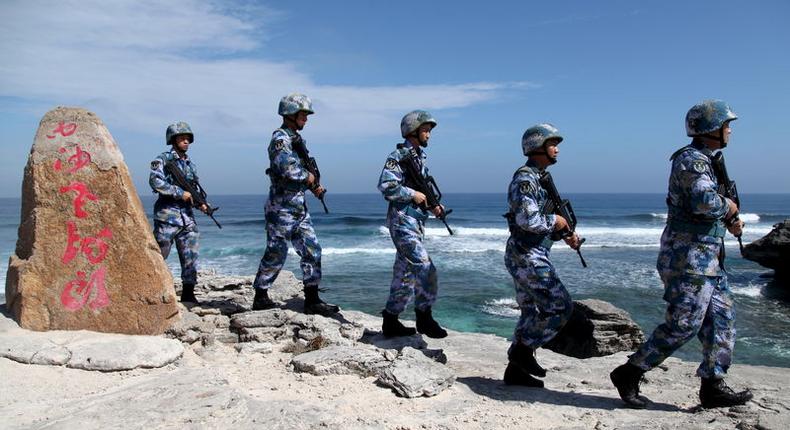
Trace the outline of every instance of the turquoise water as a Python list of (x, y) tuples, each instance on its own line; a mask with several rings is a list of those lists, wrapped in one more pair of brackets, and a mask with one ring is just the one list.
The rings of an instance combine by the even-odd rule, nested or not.
[[(628, 311), (645, 331), (651, 331), (663, 318), (662, 286), (654, 268), (665, 217), (664, 194), (569, 194), (579, 220), (579, 233), (588, 239), (582, 249), (589, 268), (581, 268), (577, 254), (563, 245), (555, 246), (551, 253), (560, 276), (575, 299), (596, 298), (608, 301)], [(505, 194), (446, 194), (444, 201), (454, 211), (448, 219), (456, 234), (450, 237), (441, 222), (430, 220), (426, 230), (426, 244), (439, 272), (440, 294), (434, 313), (441, 322), (456, 330), (482, 332), (510, 336), (517, 318), (512, 281), (503, 264), (504, 249), (508, 234), (502, 214), (506, 209)], [(324, 214), (319, 203), (311, 198), (310, 206), (317, 233), (323, 249), (324, 286), (330, 288), (325, 296), (343, 307), (378, 314), (387, 298), (395, 250), (384, 226), (386, 203), (378, 194), (352, 194), (338, 195), (329, 193), (326, 198), (331, 214)], [(736, 363), (790, 367), (790, 294), (772, 286), (769, 279), (761, 277), (767, 270), (740, 257), (736, 241), (728, 236), (726, 263), (730, 273), (730, 284), (736, 298), (738, 339), (735, 354)], [(222, 208), (215, 214), (224, 227), (221, 231), (207, 218), (200, 215), (202, 267), (237, 275), (254, 275), (265, 246), (263, 211), (265, 196), (214, 196), (211, 203)], [(767, 234), (773, 224), (790, 217), (790, 194), (776, 195), (743, 195), (743, 217), (747, 224), (744, 241), (749, 242)], [(4, 283), (8, 260), (14, 249), (19, 221), (19, 199), (0, 199), (0, 256), (6, 265), (0, 274)], [(676, 356), (695, 361), (699, 359), (699, 343), (693, 339)], [(299, 274), (298, 256), (291, 252), (284, 268)], [(143, 200), (147, 213), (151, 213), (153, 197), (145, 194)], [(177, 256), (172, 255), (167, 263), (178, 274)], [(411, 318), (411, 311), (407, 310), (404, 317)]]

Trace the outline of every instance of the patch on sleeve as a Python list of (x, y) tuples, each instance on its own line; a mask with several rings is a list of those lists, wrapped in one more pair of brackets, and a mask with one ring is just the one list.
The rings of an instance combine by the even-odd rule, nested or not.
[(274, 148), (276, 151), (280, 151), (284, 149), (285, 148), (285, 144), (283, 140), (276, 140), (274, 144)]
[(525, 181), (520, 184), (519, 189), (522, 194), (531, 194), (534, 190), (533, 183), (529, 181)]
[(704, 173), (707, 169), (706, 163), (704, 161), (700, 160), (696, 160), (692, 162), (692, 167), (696, 172), (700, 173)]
[(385, 168), (389, 170), (393, 170), (398, 166), (398, 162), (394, 159), (390, 158), (386, 161)]
[(151, 162), (151, 169), (153, 170), (157, 170), (162, 165), (161, 160), (157, 159)]

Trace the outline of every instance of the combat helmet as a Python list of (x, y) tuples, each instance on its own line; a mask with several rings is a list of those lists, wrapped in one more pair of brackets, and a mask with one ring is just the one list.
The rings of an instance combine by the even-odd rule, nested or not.
[(558, 143), (562, 141), (563, 137), (559, 133), (558, 129), (551, 124), (547, 123), (541, 123), (527, 129), (523, 135), (522, 140), (522, 149), (525, 156), (527, 156), (532, 152), (542, 148), (548, 139), (556, 139)]
[(168, 125), (166, 132), (166, 144), (170, 145), (173, 137), (184, 134), (189, 135), (189, 141), (191, 144), (194, 140), (194, 135), (188, 123), (181, 121)]
[(403, 117), (400, 125), (402, 137), (405, 138), (416, 131), (422, 124), (427, 123), (431, 124), (433, 128), (437, 126), (437, 122), (429, 112), (422, 110), (415, 110), (408, 113)]
[(738, 118), (726, 102), (719, 100), (706, 100), (693, 106), (688, 112), (685, 120), (687, 136), (693, 137), (708, 134), (722, 128), (728, 122)]
[(312, 108), (312, 102), (310, 98), (303, 94), (297, 93), (292, 93), (285, 96), (279, 101), (278, 114), (282, 116), (286, 116), (295, 114), (301, 111), (305, 111), (309, 114), (313, 114), (314, 112)]

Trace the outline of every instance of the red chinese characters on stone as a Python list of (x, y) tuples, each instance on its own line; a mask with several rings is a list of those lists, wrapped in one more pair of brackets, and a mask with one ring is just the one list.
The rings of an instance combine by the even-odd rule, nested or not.
[[(91, 161), (91, 155), (89, 152), (82, 150), (80, 146), (76, 144), (76, 153), (68, 158), (67, 163), (72, 167), (65, 172), (70, 174), (88, 165)], [(61, 171), (63, 167), (62, 161), (59, 159), (54, 162), (54, 167), (56, 171)], [(66, 148), (62, 147), (57, 151), (62, 154), (66, 152)]]
[(95, 237), (81, 237), (77, 231), (76, 224), (72, 221), (67, 221), (68, 242), (64, 253), (61, 260), (63, 264), (67, 264), (73, 260), (80, 251), (87, 258), (90, 263), (95, 264), (102, 262), (105, 258), (109, 249), (109, 244), (105, 239), (112, 239), (112, 232), (106, 227), (99, 232)]
[(47, 135), (47, 138), (52, 139), (56, 138), (55, 134), (59, 134), (64, 137), (67, 137), (75, 133), (78, 124), (72, 123), (65, 124), (64, 121), (60, 121), (57, 127), (52, 131), (53, 135)]
[(73, 200), (74, 213), (79, 218), (84, 218), (88, 216), (88, 213), (84, 211), (83, 206), (87, 200), (95, 201), (99, 198), (94, 194), (90, 192), (85, 184), (81, 182), (72, 182), (68, 186), (64, 186), (59, 189), (61, 194), (71, 191), (76, 191), (77, 193)]
[(93, 310), (101, 309), (109, 305), (110, 301), (105, 286), (106, 268), (101, 266), (86, 279), (86, 273), (82, 271), (76, 272), (76, 278), (66, 283), (61, 295), (61, 302), (66, 309), (71, 311), (75, 311), (83, 308), (86, 304)]

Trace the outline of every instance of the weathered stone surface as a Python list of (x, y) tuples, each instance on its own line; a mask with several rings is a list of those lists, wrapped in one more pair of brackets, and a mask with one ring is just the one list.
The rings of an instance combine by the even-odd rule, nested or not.
[(569, 321), (555, 338), (543, 347), (558, 353), (578, 358), (585, 358), (608, 355), (618, 352), (635, 350), (645, 339), (640, 327), (633, 321), (627, 312), (604, 301), (593, 299), (574, 301), (574, 311)]
[(343, 346), (335, 345), (297, 355), (291, 361), (295, 371), (309, 373), (319, 376), (333, 374), (357, 374), (364, 377), (377, 375), (390, 364), (390, 360), (394, 357), (383, 350), (367, 346)]
[(378, 382), (393, 389), (399, 396), (411, 398), (422, 396), (430, 397), (438, 394), (451, 386), (455, 380), (455, 374), (453, 370), (427, 357), (421, 352), (407, 346), (390, 366), (380, 372)]
[(273, 345), (268, 342), (258, 343), (260, 342), (248, 342), (244, 343), (240, 343), (235, 345), (236, 351), (242, 354), (253, 354), (257, 353), (262, 354), (267, 354), (273, 352)]
[(151, 368), (160, 367), (175, 361), (183, 355), (184, 349), (180, 341), (150, 336), (128, 336), (118, 335), (116, 336), (96, 338), (92, 337), (77, 341), (69, 345), (72, 355), (66, 367), (88, 370), (111, 371), (128, 370), (136, 368)]
[(765, 236), (755, 241), (744, 246), (743, 257), (756, 262), (761, 265), (775, 270), (777, 278), (785, 281), (790, 280), (790, 219), (786, 219), (784, 222), (778, 223), (773, 226), (773, 230)]
[(60, 329), (74, 330), (85, 329), (97, 331), (136, 334), (161, 334), (178, 316), (171, 276), (159, 252), (137, 193), (117, 145), (100, 119), (94, 114), (83, 109), (59, 107), (47, 113), (40, 123), (24, 173), (21, 218), (15, 255), (10, 258), (6, 284), (6, 298), (9, 309), (22, 327), (40, 331)]

